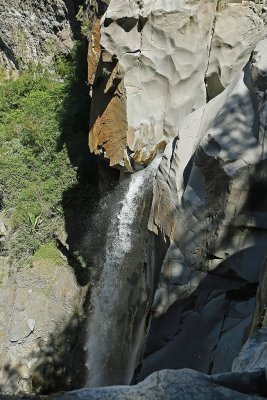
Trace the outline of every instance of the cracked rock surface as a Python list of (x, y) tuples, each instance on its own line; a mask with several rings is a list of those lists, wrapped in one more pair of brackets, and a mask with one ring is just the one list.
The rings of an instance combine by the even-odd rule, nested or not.
[[(149, 228), (155, 234), (169, 239), (170, 245), (166, 253), (153, 306), (153, 315), (147, 345), (146, 354), (139, 377), (143, 378), (156, 370), (163, 368), (191, 368), (207, 373), (230, 372), (232, 362), (239, 352), (249, 333), (254, 311), (257, 284), (266, 253), (267, 228), (266, 167), (266, 127), (267, 105), (266, 101), (267, 75), (267, 39), (258, 44), (249, 61), (244, 68), (221, 94), (185, 119), (176, 138), (167, 147), (157, 174)], [(259, 311), (265, 306), (264, 299)]]
[(252, 335), (250, 337), (245, 344), (237, 358), (234, 361), (232, 367), (233, 372), (256, 371), (262, 368), (266, 368), (267, 364), (267, 328), (262, 328)]
[(49, 64), (56, 53), (68, 53), (73, 46), (73, 42), (77, 26), (77, 22), (75, 16), (78, 10), (79, 1), (65, 0), (1, 0), (0, 5), (0, 63), (12, 69), (16, 69), (32, 61), (44, 64)]
[(264, 3), (211, 1), (196, 0), (192, 1), (158, 1), (145, 0), (141, 1), (111, 0), (94, 21), (94, 27), (89, 50), (89, 82), (92, 86), (93, 94), (89, 142), (91, 151), (110, 160), (110, 166), (123, 165), (129, 170), (148, 163), (156, 154), (162, 152), (169, 141), (176, 136), (185, 117), (193, 111), (205, 105), (206, 101), (221, 92), (244, 66), (257, 42), (266, 35)]

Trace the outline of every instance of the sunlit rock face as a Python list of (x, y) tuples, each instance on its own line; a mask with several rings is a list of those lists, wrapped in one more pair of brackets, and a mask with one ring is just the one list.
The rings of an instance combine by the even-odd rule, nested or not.
[[(167, 147), (157, 174), (149, 228), (156, 235), (163, 235), (171, 241), (163, 263), (161, 276), (153, 307), (154, 314), (147, 345), (147, 352), (141, 373), (142, 378), (157, 369), (190, 367), (208, 373), (230, 371), (233, 359), (237, 356), (250, 328), (255, 304), (256, 289), (260, 271), (266, 255), (267, 179), (266, 125), (267, 109), (266, 95), (267, 83), (267, 40), (259, 42), (246, 66), (233, 80), (225, 91), (185, 119), (176, 138)], [(259, 292), (258, 299), (261, 303), (258, 308), (264, 320), (263, 292)]]
[(93, 95), (89, 143), (91, 151), (101, 155), (110, 160), (110, 166), (123, 165), (130, 170), (138, 164), (147, 164), (157, 153), (162, 152), (169, 141), (176, 136), (185, 116), (204, 105), (206, 101), (221, 92), (246, 63), (252, 50), (265, 33), (263, 4), (231, 3), (219, 1), (167, 1), (159, 0), (125, 1), (111, 0), (105, 11), (96, 18), (93, 25), (91, 42), (89, 48), (89, 81), (93, 89)]
[(71, 0), (1, 0), (0, 5), (0, 63), (9, 68), (16, 69), (26, 65), (30, 62), (38, 62), (42, 64), (50, 64), (56, 54), (61, 53), (66, 54), (73, 48), (75, 31), (77, 31), (77, 24), (76, 15), (80, 1), (75, 2)]
[(75, 277), (70, 268), (63, 265), (55, 265), (51, 262), (41, 259), (33, 263), (32, 268), (27, 268), (12, 274), (8, 263), (0, 259), (1, 271), (0, 302), (0, 387), (1, 393), (7, 393), (12, 394), (20, 392), (32, 393), (36, 391), (55, 391), (60, 387), (64, 388), (73, 387), (73, 376), (72, 371), (79, 371), (79, 377), (75, 375), (75, 382), (80, 380), (82, 373), (79, 366), (83, 356), (78, 331), (81, 327), (81, 319), (78, 311), (84, 296), (84, 291), (78, 286)]

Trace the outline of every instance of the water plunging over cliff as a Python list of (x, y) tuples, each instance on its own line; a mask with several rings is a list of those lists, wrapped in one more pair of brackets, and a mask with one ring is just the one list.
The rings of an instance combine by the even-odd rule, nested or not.
[[(100, 277), (92, 290), (90, 313), (89, 317), (86, 349), (87, 353), (88, 378), (87, 382), (88, 386), (101, 386), (130, 383), (143, 344), (146, 316), (150, 305), (152, 294), (151, 283), (151, 275), (147, 269), (146, 261), (147, 239), (147, 224), (151, 202), (153, 177), (160, 161), (159, 157), (145, 169), (135, 173), (125, 180), (116, 188), (115, 193), (107, 198), (110, 215), (110, 226), (106, 225), (107, 233), (105, 250), (100, 262), (102, 264)], [(117, 205), (114, 200), (119, 193), (120, 199)], [(99, 217), (104, 218), (100, 211)]]

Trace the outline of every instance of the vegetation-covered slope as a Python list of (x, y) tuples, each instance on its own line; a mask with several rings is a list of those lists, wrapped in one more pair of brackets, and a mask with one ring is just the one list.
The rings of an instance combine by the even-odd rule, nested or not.
[(87, 121), (89, 97), (85, 79), (85, 64), (83, 59), (86, 49), (83, 44), (79, 44), (73, 53), (68, 59), (57, 59), (52, 67), (45, 69), (39, 66), (29, 66), (15, 80), (5, 80), (3, 76), (0, 83), (0, 191), (2, 207), (4, 211), (4, 218), (10, 229), (9, 238), (6, 242), (4, 251), (16, 259), (22, 259), (23, 264), (31, 260), (31, 256), (37, 252), (41, 245), (45, 244), (52, 258), (56, 259), (56, 251), (50, 251), (54, 246), (50, 244), (64, 229), (64, 214), (68, 213), (68, 209), (80, 208), (82, 202), (86, 201), (94, 195), (93, 180), (79, 172), (80, 167), (86, 163), (87, 153), (76, 151), (87, 136)]

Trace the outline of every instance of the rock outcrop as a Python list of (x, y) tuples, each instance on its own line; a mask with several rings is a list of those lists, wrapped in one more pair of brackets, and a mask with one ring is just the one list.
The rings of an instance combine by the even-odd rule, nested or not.
[(149, 228), (156, 235), (162, 235), (171, 241), (163, 263), (160, 281), (153, 306), (154, 316), (148, 338), (147, 351), (141, 372), (141, 378), (158, 369), (189, 367), (203, 372), (210, 373), (229, 371), (233, 360), (238, 354), (249, 331), (253, 315), (256, 291), (260, 270), (265, 260), (267, 235), (266, 228), (267, 203), (266, 192), (266, 139), (267, 39), (258, 44), (249, 61), (243, 70), (221, 94), (186, 118), (180, 129), (177, 137), (167, 147), (157, 174)]
[(42, 64), (50, 64), (55, 55), (60, 53), (67, 54), (73, 46), (75, 35), (77, 32), (77, 23), (76, 16), (80, 2), (69, 0), (40, 0), (18, 0), (14, 1), (10, 0), (2, 0), (0, 6), (0, 63), (5, 66), (12, 69), (18, 69), (22, 66), (26, 65), (30, 62), (38, 62)]
[[(7, 259), (5, 264), (0, 256), (1, 276), (0, 299), (0, 391), (6, 393), (45, 391), (61, 387), (66, 389), (70, 384), (73, 388), (73, 369), (79, 371), (81, 362), (83, 368), (81, 344), (79, 340), (79, 330), (82, 320), (81, 307), (85, 292), (78, 286), (74, 275), (70, 268), (65, 265), (64, 261), (56, 265), (46, 260), (39, 260), (30, 268), (12, 272)], [(80, 358), (79, 362), (75, 362)]]
[[(42, 396), (42, 399), (59, 400), (135, 400), (141, 399), (152, 400), (225, 400), (229, 399), (242, 400), (259, 400), (265, 398), (266, 393), (266, 379), (264, 370), (248, 373), (236, 373), (215, 375), (211, 377), (188, 369), (178, 371), (170, 370), (164, 370), (153, 374), (143, 382), (135, 386), (117, 386), (102, 388), (91, 388), (49, 396)], [(3, 400), (22, 400), (20, 396), (12, 396), (10, 397), (4, 397)], [(27, 400), (27, 396), (22, 398)]]
[(221, 92), (232, 80), (237, 72), (244, 66), (257, 42), (264, 37), (266, 30), (264, 22), (265, 9), (262, 3), (244, 2), (205, 1), (199, 0), (194, 2), (182, 1), (124, 1), (111, 0), (103, 17), (106, 6), (94, 21), (89, 49), (89, 81), (93, 89), (89, 143), (91, 150), (109, 160), (112, 167), (122, 165), (131, 170), (140, 165), (145, 165), (158, 153), (162, 152), (169, 141), (176, 136), (185, 116), (204, 105), (206, 101)]

